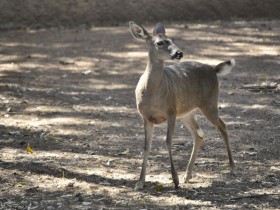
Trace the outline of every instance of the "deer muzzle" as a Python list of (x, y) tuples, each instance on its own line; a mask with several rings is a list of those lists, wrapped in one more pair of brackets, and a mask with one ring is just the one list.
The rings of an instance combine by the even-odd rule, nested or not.
[(170, 55), (173, 60), (176, 59), (180, 60), (183, 56), (183, 52), (179, 51), (175, 51), (175, 52), (170, 54)]

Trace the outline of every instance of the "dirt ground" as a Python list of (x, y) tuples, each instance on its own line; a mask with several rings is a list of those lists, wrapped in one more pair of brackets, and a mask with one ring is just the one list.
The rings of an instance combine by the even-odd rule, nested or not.
[(0, 29), (38, 28), (45, 27), (65, 27), (81, 25), (85, 27), (98, 26), (117, 26), (122, 23), (126, 23), (133, 20), (139, 23), (150, 22), (154, 23), (165, 20), (165, 21), (216, 20), (227, 20), (239, 18), (246, 19), (266, 18), (273, 19), (280, 19), (280, 0), (217, 0), (178, 0), (174, 1), (166, 0), (112, 0), (48, 0), (0, 0)]
[[(132, 39), (128, 26), (63, 29), (18, 30), (0, 31), (0, 72), (1, 76), (0, 91), (0, 209), (173, 209), (280, 209), (280, 164), (279, 160), (280, 136), (280, 58), (280, 20), (277, 21), (223, 21), (199, 23), (185, 22), (176, 22), (166, 25), (168, 34), (175, 38), (175, 42), (184, 52), (184, 60), (191, 60), (214, 64), (232, 58), (236, 59), (237, 64), (230, 75), (220, 78), (221, 89), (219, 103), (220, 115), (226, 123), (237, 167), (237, 176), (233, 177), (229, 175), (228, 162), (225, 146), (219, 134), (202, 116), (198, 115), (198, 120), (205, 133), (206, 137), (195, 166), (193, 179), (187, 185), (181, 182), (188, 162), (193, 143), (190, 135), (178, 119), (174, 139), (173, 155), (181, 183), (178, 191), (173, 188), (167, 151), (165, 147), (165, 139), (166, 123), (155, 128), (152, 152), (150, 156), (145, 189), (138, 191), (133, 190), (139, 176), (141, 167), (144, 135), (142, 122), (135, 105), (134, 90), (140, 76), (145, 68), (147, 54), (145, 44)], [(28, 144), (32, 147), (33, 154), (26, 152)], [(152, 25), (148, 25), (148, 29), (152, 30)]]

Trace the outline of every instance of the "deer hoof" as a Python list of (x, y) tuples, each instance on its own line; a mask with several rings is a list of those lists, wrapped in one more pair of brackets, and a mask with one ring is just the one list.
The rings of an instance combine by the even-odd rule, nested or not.
[(192, 175), (187, 175), (187, 173), (184, 177), (184, 181), (185, 183), (189, 182), (190, 179), (192, 179)]
[(136, 184), (134, 189), (135, 191), (143, 189), (144, 185), (144, 182), (138, 181)]
[(175, 189), (179, 189), (179, 184), (175, 184)]
[(230, 175), (233, 177), (236, 177), (237, 176), (236, 171), (237, 170), (233, 169), (230, 171)]

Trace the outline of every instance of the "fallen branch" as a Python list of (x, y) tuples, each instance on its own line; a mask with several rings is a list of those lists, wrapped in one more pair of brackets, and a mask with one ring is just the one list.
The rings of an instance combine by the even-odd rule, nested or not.
[[(234, 197), (227, 200), (231, 201), (244, 199), (251, 198), (258, 198), (266, 196), (280, 196), (280, 194), (278, 193), (265, 193), (263, 194), (257, 194), (242, 196)], [(220, 200), (224, 200), (226, 199), (222, 199)]]
[(249, 91), (256, 92), (268, 92), (277, 91), (278, 85), (277, 83), (270, 83), (272, 84), (258, 85), (249, 85), (243, 86), (239, 89), (245, 89)]

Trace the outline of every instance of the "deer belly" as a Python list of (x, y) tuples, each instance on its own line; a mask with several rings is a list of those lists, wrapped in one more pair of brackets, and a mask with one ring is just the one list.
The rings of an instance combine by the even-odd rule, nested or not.
[(168, 119), (164, 116), (160, 115), (153, 115), (151, 114), (147, 116), (147, 119), (151, 122), (155, 124), (159, 124), (164, 122)]
[(144, 118), (151, 122), (155, 124), (159, 124), (166, 121), (167, 119), (167, 115), (164, 111), (163, 113), (159, 107), (152, 107), (146, 108), (139, 106), (138, 105), (138, 109), (143, 118)]

